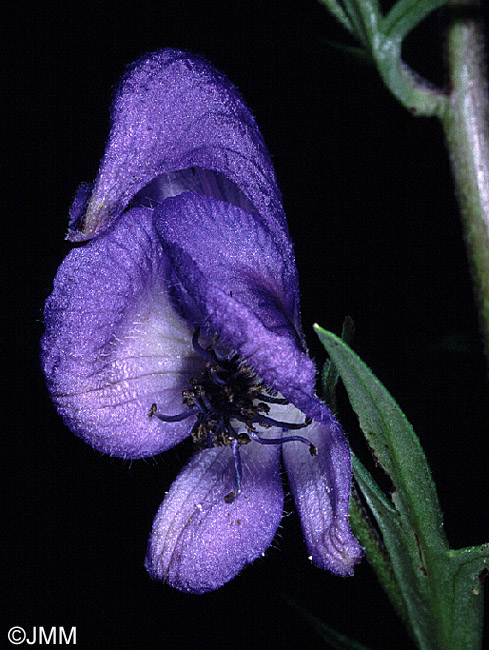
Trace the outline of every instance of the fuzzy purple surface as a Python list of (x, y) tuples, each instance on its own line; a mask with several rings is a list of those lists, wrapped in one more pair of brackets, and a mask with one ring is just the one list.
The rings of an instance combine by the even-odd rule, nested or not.
[[(136, 458), (158, 454), (190, 435), (195, 416), (171, 424), (148, 416), (153, 404), (166, 415), (182, 412), (182, 392), (206, 363), (191, 344), (195, 326), (210, 338), (217, 335), (222, 348), (237, 354), (273, 390), (283, 394), (291, 404), (273, 408), (277, 420), (300, 424), (307, 414), (313, 421), (302, 433), (317, 447), (318, 455), (312, 458), (306, 445), (296, 442), (283, 443), (283, 457), (313, 563), (342, 575), (349, 575), (362, 552), (347, 526), (351, 475), (348, 446), (336, 419), (314, 393), (315, 366), (307, 355), (299, 317), (299, 288), (292, 247), (270, 158), (251, 113), (231, 83), (201, 57), (166, 49), (140, 59), (130, 67), (116, 93), (110, 137), (96, 181), (81, 188), (72, 206), (70, 240), (93, 239), (70, 253), (60, 267), (45, 309), (46, 330), (42, 342), (42, 362), (51, 394), (62, 417), (72, 431), (103, 452), (122, 457)], [(276, 533), (283, 507), (279, 446), (252, 442), (241, 449), (243, 472), (242, 491), (231, 504), (222, 497), (233, 488), (236, 470), (230, 446), (198, 450), (173, 485), (156, 516), (148, 550), (147, 567), (151, 574), (182, 590), (199, 593), (218, 588), (267, 549)], [(261, 431), (262, 437), (278, 438), (288, 434), (277, 426)]]
[(41, 344), (43, 367), (51, 395), (62, 417), (71, 430), (102, 452), (121, 457), (134, 458), (152, 456), (172, 447), (188, 435), (188, 422), (168, 423), (163, 434), (158, 422), (147, 415), (154, 401), (169, 413), (181, 410), (181, 391), (187, 385), (189, 374), (201, 372), (202, 361), (191, 347), (191, 330), (178, 316), (169, 301), (165, 280), (165, 269), (168, 263), (153, 231), (151, 210), (138, 208), (125, 213), (112, 228), (82, 247), (72, 250), (59, 268), (51, 296), (47, 300), (44, 313), (45, 331)]
[[(199, 167), (223, 173), (242, 190), (263, 217), (269, 219), (286, 234), (287, 226), (281, 203), (281, 198), (269, 154), (251, 113), (233, 84), (202, 57), (176, 50), (166, 49), (143, 57), (130, 66), (116, 91), (111, 114), (111, 130), (105, 153), (85, 212), (85, 201), (81, 199), (70, 217), (72, 222), (68, 238), (74, 241), (91, 238), (106, 228), (124, 209), (137, 192), (159, 175), (192, 167)], [(81, 192), (86, 199), (86, 186)]]

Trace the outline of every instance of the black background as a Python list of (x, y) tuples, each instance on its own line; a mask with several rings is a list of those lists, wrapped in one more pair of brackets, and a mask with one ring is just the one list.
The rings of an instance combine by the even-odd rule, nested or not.
[[(321, 362), (325, 356), (311, 329), (313, 321), (338, 332), (345, 314), (357, 323), (354, 347), (395, 396), (421, 438), (438, 488), (452, 547), (488, 542), (487, 509), (488, 390), (486, 373), (460, 225), (440, 125), (433, 120), (413, 118), (393, 100), (370, 68), (353, 62), (327, 45), (326, 39), (349, 40), (315, 0), (239, 3), (217, 0), (202, 2), (155, 0), (127, 3), (41, 2), (29, 10), (18, 3), (6, 2), (8, 37), (4, 46), (4, 101), (13, 110), (7, 126), (2, 248), (6, 259), (4, 323), (4, 392), (12, 392), (1, 435), (9, 478), (9, 512), (5, 514), (7, 577), (3, 588), (8, 608), (1, 640), (11, 626), (77, 626), (77, 646), (84, 649), (137, 648), (269, 648), (324, 647), (315, 631), (287, 602), (292, 598), (328, 624), (375, 648), (412, 648), (368, 566), (363, 562), (352, 579), (338, 578), (310, 566), (290, 496), (280, 534), (266, 556), (216, 593), (198, 597), (185, 595), (150, 580), (143, 567), (147, 538), (156, 509), (184, 459), (177, 450), (154, 459), (129, 463), (100, 455), (67, 431), (51, 406), (38, 365), (38, 343), (42, 330), (42, 307), (58, 266), (70, 247), (64, 240), (69, 205), (79, 182), (94, 179), (106, 140), (112, 90), (126, 65), (143, 53), (169, 45), (205, 55), (237, 85), (254, 112), (274, 160), (295, 247), (301, 281), (303, 321), (312, 356)], [(444, 13), (439, 11), (406, 43), (405, 58), (439, 84), (445, 83), (442, 44)], [(354, 448), (362, 454), (364, 443), (341, 390), (339, 416)]]

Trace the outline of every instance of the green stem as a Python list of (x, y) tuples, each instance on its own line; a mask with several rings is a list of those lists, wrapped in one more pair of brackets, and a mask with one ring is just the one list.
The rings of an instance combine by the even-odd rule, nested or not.
[(478, 0), (450, 0), (451, 16), (448, 34), (449, 68), (451, 91), (448, 109), (442, 120), (448, 145), (457, 194), (460, 205), (465, 238), (474, 282), (474, 290), (480, 316), (480, 324), (485, 342), (486, 354), (489, 354), (489, 127), (488, 123), (489, 109), (484, 61), (484, 40), (481, 10)]

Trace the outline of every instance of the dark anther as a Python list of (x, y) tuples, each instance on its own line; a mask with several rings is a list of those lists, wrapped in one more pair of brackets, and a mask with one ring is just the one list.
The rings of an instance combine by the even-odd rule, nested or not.
[(234, 491), (224, 496), (224, 501), (229, 504), (234, 502), (234, 501), (236, 497), (236, 493)]

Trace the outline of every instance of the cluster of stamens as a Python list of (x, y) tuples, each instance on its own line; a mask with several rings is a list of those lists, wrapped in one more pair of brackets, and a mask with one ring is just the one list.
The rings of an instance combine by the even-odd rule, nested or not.
[[(191, 431), (192, 438), (199, 448), (206, 448), (218, 446), (230, 446), (233, 450), (235, 470), (235, 490), (224, 497), (226, 502), (232, 503), (241, 489), (242, 473), (240, 451), (240, 446), (248, 443), (253, 440), (262, 444), (281, 444), (291, 441), (298, 441), (308, 445), (311, 455), (317, 455), (317, 448), (304, 437), (296, 435), (274, 438), (263, 438), (256, 431), (255, 426), (265, 428), (276, 427), (285, 430), (301, 429), (308, 426), (312, 421), (308, 418), (298, 424), (279, 421), (269, 417), (270, 404), (286, 405), (289, 401), (280, 397), (257, 377), (255, 373), (235, 354), (226, 356), (221, 354), (217, 348), (217, 336), (210, 347), (204, 349), (199, 342), (200, 329), (196, 328), (192, 340), (194, 349), (206, 361), (204, 370), (199, 378), (191, 378), (189, 387), (182, 391), (183, 402), (188, 410), (176, 415), (166, 415), (157, 412), (157, 404), (152, 405), (149, 414), (165, 422), (177, 422), (196, 415), (196, 420)], [(244, 428), (238, 432), (237, 427)]]

